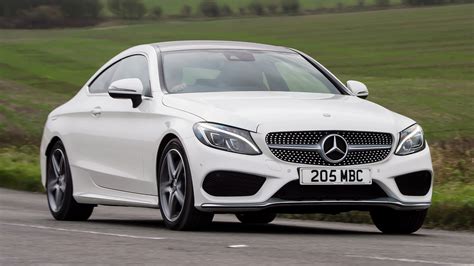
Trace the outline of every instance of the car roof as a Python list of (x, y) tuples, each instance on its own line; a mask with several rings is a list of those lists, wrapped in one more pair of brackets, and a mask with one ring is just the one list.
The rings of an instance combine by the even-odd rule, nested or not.
[(254, 43), (249, 42), (227, 41), (211, 41), (193, 40), (188, 41), (178, 41), (162, 42), (150, 44), (162, 52), (174, 51), (193, 50), (220, 49), (232, 49), (255, 50), (269, 51), (284, 52), (294, 52), (286, 47), (270, 45)]

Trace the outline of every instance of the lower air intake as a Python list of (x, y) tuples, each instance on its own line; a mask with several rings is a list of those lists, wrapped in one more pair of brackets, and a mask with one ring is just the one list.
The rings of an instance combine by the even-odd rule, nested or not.
[(427, 194), (431, 186), (432, 179), (430, 171), (418, 171), (420, 172), (415, 172), (395, 177), (395, 181), (400, 191), (403, 195), (412, 196), (423, 196)]
[(266, 179), (264, 177), (247, 174), (243, 173), (226, 171), (216, 171), (207, 175), (203, 183), (203, 187), (204, 191), (213, 196), (250, 196), (256, 194), (262, 186)]
[(380, 188), (380, 186), (374, 183), (370, 185), (300, 185), (298, 180), (296, 180), (288, 183), (279, 190), (273, 197), (284, 200), (300, 201), (301, 200), (369, 200), (379, 198), (387, 197), (386, 193)]

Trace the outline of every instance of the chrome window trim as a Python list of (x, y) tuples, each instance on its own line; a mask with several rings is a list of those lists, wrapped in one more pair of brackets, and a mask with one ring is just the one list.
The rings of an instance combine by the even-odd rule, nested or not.
[[(130, 57), (135, 56), (144, 56), (147, 63), (147, 67), (149, 76), (150, 87), (151, 85), (150, 61), (147, 53), (143, 52), (136, 52), (134, 53), (128, 54), (113, 61), (108, 64), (102, 66), (103, 69), (100, 71), (95, 73), (90, 80), (86, 85), (86, 95), (89, 96), (102, 96), (106, 95), (106, 96), (110, 95), (107, 92), (95, 93), (90, 92), (90, 85), (100, 76), (111, 67), (119, 63), (123, 60)], [(142, 95), (142, 97), (153, 98), (153, 89), (150, 90), (151, 95), (150, 96), (146, 95)]]

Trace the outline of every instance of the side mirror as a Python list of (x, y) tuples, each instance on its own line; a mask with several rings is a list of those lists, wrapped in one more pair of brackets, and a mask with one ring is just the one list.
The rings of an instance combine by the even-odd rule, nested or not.
[(356, 96), (360, 98), (365, 99), (368, 97), (369, 93), (367, 87), (364, 83), (358, 81), (350, 80), (348, 81), (347, 82), (347, 86), (355, 95)]
[(122, 79), (112, 82), (108, 89), (108, 92), (111, 97), (117, 99), (131, 99), (133, 108), (138, 107), (142, 101), (143, 85), (139, 78), (128, 78), (126, 79)]

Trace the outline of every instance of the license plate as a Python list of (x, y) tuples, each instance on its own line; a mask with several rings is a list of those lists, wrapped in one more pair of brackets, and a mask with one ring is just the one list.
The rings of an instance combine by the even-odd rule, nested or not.
[(372, 180), (371, 176), (370, 169), (358, 169), (336, 168), (300, 168), (300, 185), (343, 185), (347, 184), (358, 185), (356, 184), (365, 185), (372, 184)]

